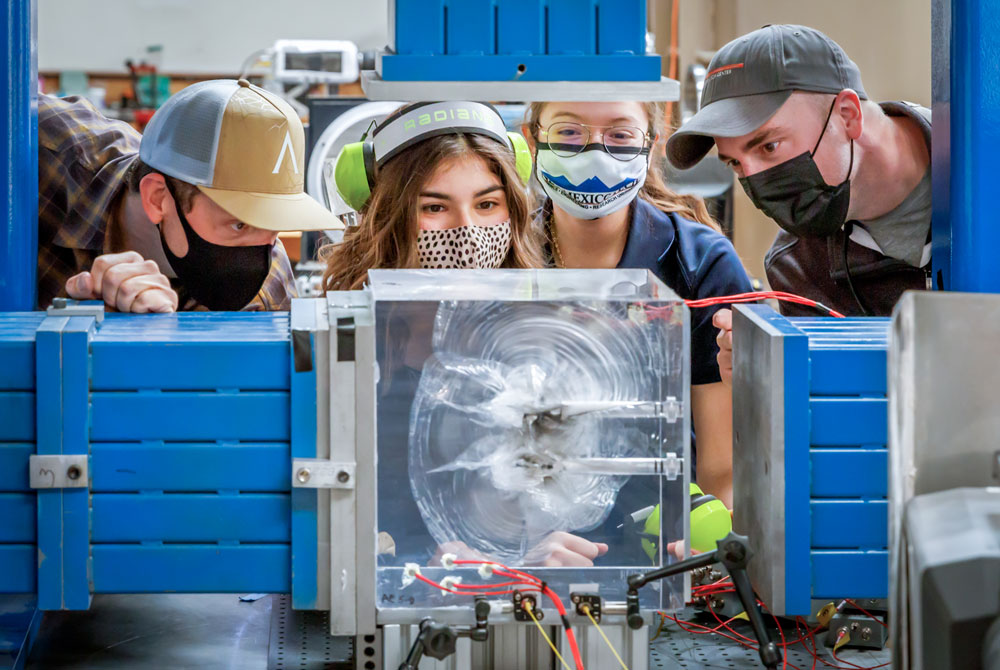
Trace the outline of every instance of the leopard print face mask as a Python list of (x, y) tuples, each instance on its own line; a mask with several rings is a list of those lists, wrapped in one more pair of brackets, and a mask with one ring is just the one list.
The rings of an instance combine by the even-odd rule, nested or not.
[(488, 226), (467, 225), (444, 230), (420, 230), (418, 238), (419, 267), (427, 269), (492, 269), (499, 268), (507, 257), (511, 246), (512, 236), (511, 224), (509, 220), (500, 224)]

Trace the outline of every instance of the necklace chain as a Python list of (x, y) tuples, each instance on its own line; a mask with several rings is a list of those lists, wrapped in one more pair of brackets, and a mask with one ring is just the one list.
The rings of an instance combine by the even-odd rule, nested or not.
[(553, 259), (557, 268), (566, 268), (559, 245), (556, 228), (551, 215), (550, 214), (546, 222), (546, 226), (548, 230), (553, 249)]

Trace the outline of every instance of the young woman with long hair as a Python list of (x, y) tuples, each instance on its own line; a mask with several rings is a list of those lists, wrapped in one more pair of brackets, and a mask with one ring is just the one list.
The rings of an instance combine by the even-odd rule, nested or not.
[[(652, 271), (683, 299), (696, 299), (750, 291), (750, 282), (735, 251), (708, 213), (701, 198), (674, 193), (665, 185), (660, 168), (664, 127), (662, 104), (633, 102), (544, 102), (530, 104), (523, 130), (535, 153), (534, 174), (546, 197), (539, 216), (548, 238), (548, 264), (558, 267), (585, 268), (644, 268)], [(732, 505), (732, 401), (729, 389), (722, 384), (716, 359), (718, 349), (711, 315), (719, 308), (691, 309), (691, 347), (692, 419), (697, 441), (697, 480), (703, 490)]]

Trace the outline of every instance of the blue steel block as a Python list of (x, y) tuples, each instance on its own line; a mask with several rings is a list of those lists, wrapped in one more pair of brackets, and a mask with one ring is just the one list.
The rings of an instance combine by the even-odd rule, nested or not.
[(884, 549), (888, 535), (888, 502), (884, 500), (829, 500), (814, 500), (810, 503), (812, 518), (812, 533), (811, 542), (813, 548), (867, 548)]
[(888, 550), (848, 551), (818, 550), (811, 553), (813, 597), (817, 599), (858, 598), (874, 598), (883, 599), (887, 597)]
[(888, 494), (888, 453), (886, 449), (832, 449), (824, 448), (811, 450), (811, 471), (812, 479), (811, 490), (813, 499), (824, 498), (850, 497), (863, 498), (886, 498)]
[(646, 17), (647, 11), (645, 0), (638, 2), (598, 2), (596, 7), (597, 17), (597, 52), (602, 55), (643, 55), (645, 51)]
[(528, 55), (510, 56), (405, 56), (386, 55), (381, 58), (381, 77), (387, 81), (644, 81), (659, 81), (661, 65), (659, 56)]
[(37, 589), (36, 580), (38, 560), (35, 544), (0, 544), (0, 573), (0, 593), (34, 593)]
[[(762, 559), (778, 561), (785, 573), (784, 615), (808, 615), (811, 599), (845, 597), (883, 598), (888, 595), (887, 547), (888, 543), (887, 491), (888, 479), (886, 377), (889, 319), (784, 318), (765, 306), (751, 306), (754, 322), (771, 338), (780, 338), (783, 349), (783, 439), (781, 447), (785, 466), (785, 547)], [(790, 354), (789, 342), (806, 342), (806, 348)], [(755, 397), (734, 401), (756, 403)]]
[(448, 2), (445, 20), (446, 54), (480, 56), (494, 54), (496, 50), (495, 39), (497, 33), (495, 21), (496, 16), (492, 0), (463, 0), (459, 2)]
[(387, 81), (659, 81), (661, 74), (661, 57), (645, 53), (646, 0), (397, 0), (390, 7), (395, 49), (381, 56), (377, 64), (379, 75)]
[(289, 593), (291, 571), (289, 545), (283, 544), (234, 546), (230, 545), (172, 545), (98, 544), (92, 548), (93, 559), (94, 591), (102, 593), (151, 593), (172, 592), (205, 593), (245, 592)]
[(28, 470), (29, 457), (34, 451), (36, 445), (29, 443), (0, 443), (0, 492), (30, 491), (29, 485)]
[(841, 398), (819, 397), (810, 399), (811, 423), (810, 443), (815, 446), (884, 445), (887, 441), (887, 400), (883, 398)]
[(93, 543), (119, 543), (152, 541), (197, 543), (202, 542), (284, 543), (290, 540), (289, 520), (290, 516), (289, 494), (242, 494), (234, 495), (198, 494), (152, 494), (94, 493), (93, 498)]
[(597, 0), (549, 0), (547, 24), (547, 53), (551, 55), (595, 55), (597, 51)]
[(0, 442), (17, 442), (32, 441), (36, 439), (34, 413), (35, 415), (35, 393), (22, 391), (0, 392)]
[(35, 38), (37, 22), (35, 0), (7, 0), (5, 13), (6, 29), (0, 36), (5, 57), (0, 88), (5, 99), (4, 114), (0, 115), (0, 131), (3, 172), (0, 182), (5, 186), (0, 192), (0, 312), (34, 309), (36, 300), (38, 169), (37, 93), (38, 88)]
[(11, 390), (33, 391), (35, 384), (35, 364), (34, 353), (35, 331), (45, 315), (36, 312), (12, 313), (0, 313), (0, 391)]
[(288, 491), (291, 479), (291, 459), (288, 443), (166, 443), (158, 441), (137, 443), (95, 443), (91, 445), (91, 462), (92, 492), (136, 492), (146, 490), (175, 491), (202, 491), (235, 490), (246, 492)]
[(215, 313), (203, 314), (182, 313), (167, 315), (147, 315), (139, 319), (125, 315), (107, 315), (93, 341), (93, 389), (101, 391), (128, 390), (190, 390), (195, 389), (260, 391), (287, 390), (289, 381), (287, 362), (288, 336), (288, 319), (286, 313)]
[(36, 518), (35, 495), (31, 493), (0, 493), (0, 543), (34, 543), (36, 534)]
[(224, 392), (216, 393), (194, 392), (95, 392), (91, 395), (92, 411), (92, 425), (91, 440), (96, 441), (131, 441), (148, 440), (181, 441), (228, 440), (287, 441), (289, 437), (289, 400), (287, 392)]
[(391, 22), (390, 29), (394, 35), (393, 45), (395, 53), (406, 55), (439, 55), (445, 53), (445, 0), (397, 0), (389, 6), (394, 13), (389, 15)]
[(498, 55), (527, 55), (545, 53), (547, 7), (543, 0), (506, 0), (497, 4), (497, 41), (496, 50)]

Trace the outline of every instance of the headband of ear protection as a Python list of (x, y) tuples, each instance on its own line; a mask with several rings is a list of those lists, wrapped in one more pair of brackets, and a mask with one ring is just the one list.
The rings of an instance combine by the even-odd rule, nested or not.
[(371, 139), (367, 139), (367, 131), (360, 141), (346, 145), (337, 156), (334, 171), (334, 179), (339, 193), (347, 205), (359, 211), (367, 201), (375, 182), (375, 173), (377, 168), (402, 151), (424, 140), (438, 135), (467, 133), (487, 136), (506, 146), (514, 153), (516, 170), (523, 182), (527, 183), (531, 174), (531, 154), (525, 139), (518, 133), (508, 132), (498, 111), (490, 104), (466, 101), (447, 101), (422, 103), (405, 107), (389, 116), (373, 131)]

